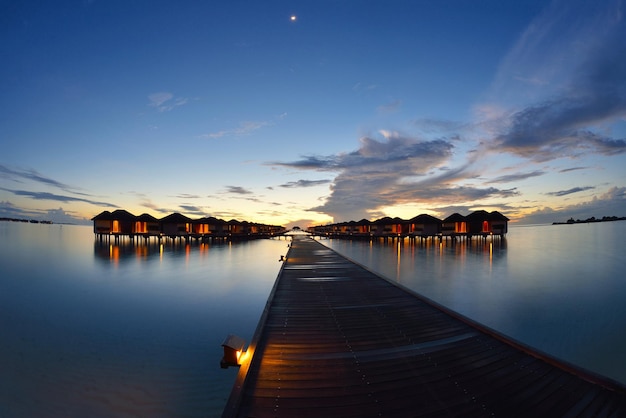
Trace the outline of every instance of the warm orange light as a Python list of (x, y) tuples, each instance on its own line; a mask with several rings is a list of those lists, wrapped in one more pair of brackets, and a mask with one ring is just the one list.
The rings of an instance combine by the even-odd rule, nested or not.
[(112, 260), (117, 264), (118, 261), (119, 263), (120, 255), (120, 250), (119, 246), (115, 245), (110, 245), (109, 250), (110, 259)]
[(238, 352), (238, 362), (240, 365), (244, 364), (248, 361), (249, 355), (249, 351), (241, 352), (242, 351)]

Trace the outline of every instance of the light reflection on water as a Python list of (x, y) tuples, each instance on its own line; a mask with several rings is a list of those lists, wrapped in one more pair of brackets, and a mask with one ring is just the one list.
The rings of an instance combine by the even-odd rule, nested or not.
[(219, 416), (232, 387), (237, 369), (220, 370), (221, 343), (227, 334), (234, 333), (250, 341), (280, 266), (278, 260), (286, 251), (287, 241), (267, 240), (216, 245), (173, 243), (169, 241), (159, 244), (95, 242), (89, 227), (20, 224), (0, 222), (0, 400), (0, 416), (83, 416), (98, 417), (121, 416)]
[(578, 365), (622, 382), (626, 383), (626, 306), (626, 259), (623, 254), (622, 240), (626, 233), (626, 221), (590, 224), (522, 227), (512, 227), (505, 240), (474, 241), (470, 244), (430, 241), (424, 244), (396, 243), (325, 240), (321, 241), (348, 257), (393, 280), (466, 316), (536, 348)]
[[(0, 406), (0, 416), (150, 416), (219, 416), (234, 381), (237, 369), (220, 370), (221, 342), (228, 333), (240, 335), (249, 342), (281, 264), (277, 260), (288, 251), (285, 240), (268, 240), (218, 245), (171, 243), (142, 245), (98, 243), (88, 227), (0, 223)], [(626, 280), (623, 274), (626, 263), (621, 242), (626, 232), (626, 221), (601, 224), (512, 228), (505, 241), (475, 241), (470, 245), (432, 244), (403, 245), (352, 241), (321, 241), (374, 270), (467, 316), (544, 351), (619, 380), (626, 382)]]

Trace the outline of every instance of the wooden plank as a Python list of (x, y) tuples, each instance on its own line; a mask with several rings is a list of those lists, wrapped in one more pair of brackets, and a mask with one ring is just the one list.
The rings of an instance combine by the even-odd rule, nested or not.
[(427, 300), (380, 277), (308, 238), (294, 238), (252, 342), (248, 362), (242, 366), (223, 416), (332, 417), (369, 416), (609, 416), (626, 411), (626, 390), (620, 385), (583, 372), (532, 350), (431, 303)]

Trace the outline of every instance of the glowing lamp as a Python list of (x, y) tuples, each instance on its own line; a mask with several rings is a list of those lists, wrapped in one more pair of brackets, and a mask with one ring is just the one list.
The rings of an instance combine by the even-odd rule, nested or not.
[(226, 338), (222, 344), (224, 354), (219, 366), (223, 368), (227, 368), (230, 366), (240, 366), (239, 361), (245, 345), (245, 340), (242, 338), (235, 335), (229, 334)]

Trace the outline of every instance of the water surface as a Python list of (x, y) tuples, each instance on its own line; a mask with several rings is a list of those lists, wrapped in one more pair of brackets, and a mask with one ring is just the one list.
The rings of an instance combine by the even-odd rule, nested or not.
[[(0, 222), (0, 413), (0, 417), (29, 416), (123, 417), (220, 416), (238, 369), (220, 370), (221, 341), (232, 332), (250, 341), (280, 267), (279, 258), (288, 251), (285, 239), (209, 245), (114, 243), (96, 241), (89, 227)], [(611, 223), (511, 228), (506, 239), (467, 244), (430, 242), (423, 244), (322, 240), (325, 244), (385, 276), (460, 313), (545, 352), (626, 383), (626, 269), (622, 240), (626, 233), (626, 222)]]
[(287, 241), (269, 240), (210, 245), (172, 243), (144, 245), (127, 241), (120, 244), (96, 242), (89, 227), (0, 222), (0, 392), (0, 416), (66, 416), (87, 417), (134, 416), (157, 417), (186, 416), (219, 416), (232, 387), (237, 369), (220, 370), (221, 343), (229, 332), (250, 340), (280, 267), (278, 260), (286, 251)]

